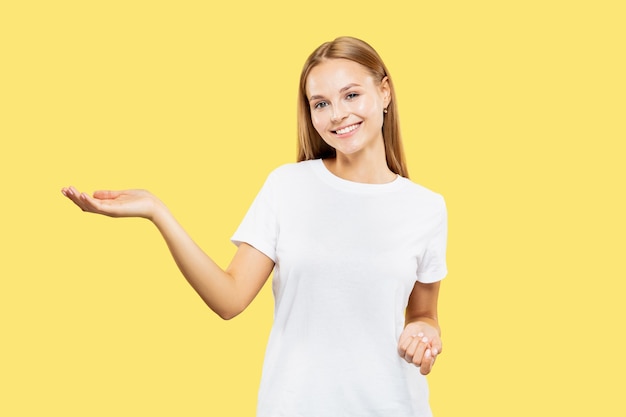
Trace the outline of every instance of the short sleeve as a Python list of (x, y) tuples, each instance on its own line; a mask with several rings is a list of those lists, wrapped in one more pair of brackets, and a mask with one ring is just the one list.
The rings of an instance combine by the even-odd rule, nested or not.
[(276, 262), (276, 246), (278, 231), (278, 223), (276, 215), (276, 205), (277, 205), (274, 175), (270, 174), (248, 210), (242, 221), (231, 239), (234, 244), (238, 246), (242, 243), (246, 243), (252, 246)]
[(433, 217), (432, 227), (423, 257), (418, 268), (417, 277), (418, 281), (424, 283), (431, 283), (436, 282), (444, 278), (447, 274), (446, 254), (447, 244), (447, 211), (444, 199), (440, 196), (440, 203), (436, 213)]

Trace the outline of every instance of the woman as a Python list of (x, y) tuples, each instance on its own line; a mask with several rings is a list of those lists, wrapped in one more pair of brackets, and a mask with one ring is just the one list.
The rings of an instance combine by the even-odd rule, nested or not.
[(299, 134), (299, 162), (278, 167), (270, 175), (231, 240), (239, 247), (229, 266), (223, 271), (194, 243), (161, 201), (145, 190), (99, 191), (90, 196), (71, 187), (61, 191), (83, 210), (115, 217), (142, 217), (150, 219), (161, 232), (181, 272), (209, 307), (226, 320), (244, 311), (274, 270), (275, 319), (266, 352), (258, 404), (258, 417), (295, 416), (319, 417), (364, 416), (416, 417), (430, 415), (426, 378), (442, 348), (437, 317), (439, 282), (446, 274), (445, 260), (447, 221), (444, 198), (408, 180), (400, 137), (394, 91), (389, 74), (378, 54), (366, 42), (343, 36), (316, 49), (308, 59), (301, 74), (298, 112)]

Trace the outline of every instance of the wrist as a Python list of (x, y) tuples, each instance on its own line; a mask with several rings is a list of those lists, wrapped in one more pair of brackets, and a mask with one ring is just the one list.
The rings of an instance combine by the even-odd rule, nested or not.
[(146, 217), (149, 220), (154, 223), (157, 227), (167, 220), (169, 213), (169, 211), (165, 204), (155, 197), (153, 197), (152, 208)]
[(412, 318), (407, 318), (405, 322), (405, 327), (406, 327), (412, 324), (421, 325), (419, 326), (427, 325), (433, 328), (437, 331), (438, 335), (441, 336), (441, 330), (437, 319), (430, 317), (416, 317)]

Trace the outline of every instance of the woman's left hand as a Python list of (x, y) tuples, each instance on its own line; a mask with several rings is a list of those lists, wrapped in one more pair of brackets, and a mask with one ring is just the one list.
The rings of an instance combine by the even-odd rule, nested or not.
[(409, 363), (411, 363), (420, 368), (420, 373), (426, 375), (430, 373), (437, 357), (442, 352), (442, 344), (438, 329), (427, 323), (422, 321), (417, 321), (407, 324), (399, 339), (398, 346), (398, 354)]

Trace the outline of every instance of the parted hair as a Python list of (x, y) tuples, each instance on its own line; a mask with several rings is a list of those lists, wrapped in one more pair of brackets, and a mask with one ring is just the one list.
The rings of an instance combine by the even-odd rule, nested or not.
[(306, 82), (311, 69), (328, 59), (346, 59), (358, 63), (367, 69), (375, 81), (380, 83), (387, 76), (390, 90), (390, 100), (384, 119), (382, 129), (387, 165), (391, 171), (404, 177), (408, 177), (408, 173), (401, 138), (395, 92), (391, 78), (387, 69), (377, 52), (367, 43), (359, 39), (351, 37), (340, 37), (330, 42), (323, 43), (309, 56), (305, 63), (301, 73), (299, 88), (298, 109), (298, 151), (297, 160), (302, 161), (321, 158), (328, 158), (336, 156), (336, 151), (323, 140), (312, 124), (310, 106), (306, 91)]

